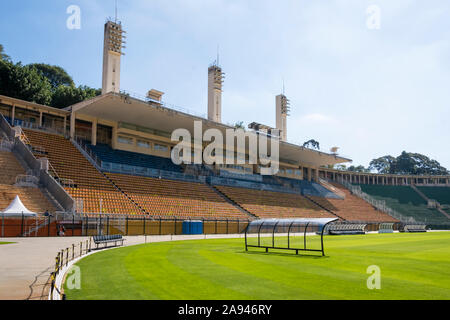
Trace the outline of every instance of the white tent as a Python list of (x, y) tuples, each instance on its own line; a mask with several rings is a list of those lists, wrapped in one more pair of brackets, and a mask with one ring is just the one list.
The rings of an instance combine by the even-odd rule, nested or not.
[(37, 216), (37, 214), (28, 210), (24, 205), (20, 199), (18, 195), (15, 198), (7, 208), (2, 212), (0, 214), (4, 214), (6, 216), (23, 216), (21, 215), (29, 217), (32, 216)]

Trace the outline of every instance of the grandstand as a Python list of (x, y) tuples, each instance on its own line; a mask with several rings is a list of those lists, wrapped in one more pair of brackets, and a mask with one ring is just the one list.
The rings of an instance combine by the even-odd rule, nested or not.
[(13, 201), (16, 196), (19, 196), (24, 205), (30, 210), (37, 213), (52, 212), (56, 210), (55, 206), (51, 203), (37, 186), (33, 187), (24, 187), (16, 186), (16, 178), (21, 175), (25, 175), (26, 172), (13, 153), (11, 152), (0, 151), (0, 212), (7, 207)]
[(247, 219), (251, 217), (226, 201), (210, 187), (205, 184), (171, 180), (110, 173), (108, 175), (119, 187), (148, 213), (154, 216), (158, 216), (184, 218), (234, 218)]
[(329, 198), (327, 199), (315, 196), (309, 196), (310, 199), (329, 211), (335, 214), (341, 218), (348, 221), (380, 222), (399, 222), (398, 220), (376, 209), (371, 205), (355, 195), (351, 194), (351, 192), (341, 185), (337, 183), (331, 183), (338, 189), (345, 194), (345, 199), (333, 199)]
[(217, 186), (216, 188), (243, 208), (260, 218), (274, 218), (278, 217), (287, 218), (299, 217), (304, 218), (335, 218), (337, 217), (300, 195), (267, 191), (255, 190), (222, 186)]
[[(340, 184), (332, 183), (332, 189), (328, 189), (310, 176), (311, 180), (296, 179), (279, 175), (275, 176), (261, 176), (253, 173), (243, 174), (225, 170), (202, 169), (201, 173), (206, 176), (185, 175), (187, 168), (173, 164), (169, 158), (150, 154), (144, 154), (126, 150), (114, 149), (112, 145), (100, 143), (96, 145), (88, 144), (89, 154), (82, 152), (76, 142), (62, 135), (40, 129), (23, 129), (23, 137), (37, 158), (47, 158), (49, 162), (49, 172), (75, 200), (77, 213), (100, 213), (134, 215), (146, 214), (152, 217), (175, 218), (179, 219), (202, 218), (248, 219), (278, 217), (338, 217), (341, 221), (387, 222), (398, 222), (398, 220), (376, 209), (368, 203), (354, 195)], [(423, 199), (418, 198), (414, 206), (431, 213), (434, 218), (425, 220), (442, 223), (446, 222), (436, 210), (428, 209)], [(392, 202), (388, 202), (393, 209), (405, 213)], [(140, 169), (145, 169), (142, 174), (138, 174)], [(126, 172), (128, 168), (134, 168), (130, 172)], [(379, 186), (386, 189), (390, 186)]]
[(450, 220), (436, 209), (434, 208), (428, 208), (427, 203), (414, 189), (409, 186), (393, 186), (371, 185), (360, 185), (362, 191), (376, 199), (385, 201), (387, 206), (397, 211), (403, 215), (409, 217), (411, 217), (418, 222), (427, 224), (442, 225), (450, 225)]
[(23, 129), (25, 135), (33, 150), (36, 157), (41, 158), (48, 158), (51, 165), (50, 173), (56, 177), (73, 198), (82, 200), (82, 208), (78, 208), (79, 211), (86, 213), (109, 213), (136, 214), (141, 213), (140, 209), (134, 204), (88, 161), (73, 144), (62, 136), (29, 129)]
[(182, 168), (179, 166), (174, 164), (171, 159), (160, 157), (139, 153), (120, 150), (113, 150), (109, 145), (103, 144), (98, 144), (94, 146), (90, 144), (88, 146), (97, 156), (102, 162), (108, 163), (119, 164), (137, 167), (146, 168), (169, 171), (182, 173)]
[(437, 201), (442, 205), (450, 205), (450, 188), (446, 187), (434, 186), (418, 186), (417, 188), (422, 192), (430, 199), (436, 200)]

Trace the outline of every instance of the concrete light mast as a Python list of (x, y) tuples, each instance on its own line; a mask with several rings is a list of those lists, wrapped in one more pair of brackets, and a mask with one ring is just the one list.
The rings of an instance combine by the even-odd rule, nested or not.
[(287, 141), (287, 116), (289, 116), (290, 108), (290, 103), (286, 96), (285, 97), (284, 93), (277, 96), (276, 97), (276, 127), (280, 132), (280, 137), (281, 141)]
[(103, 65), (102, 88), (102, 95), (111, 92), (120, 93), (120, 74), (121, 56), (124, 55), (123, 51), (125, 42), (123, 39), (125, 38), (121, 23), (117, 20), (117, 16), (115, 21), (108, 20), (105, 24), (104, 29), (104, 42)]
[(222, 69), (218, 64), (218, 58), (208, 69), (208, 119), (217, 122), (221, 123), (222, 99), (222, 89), (224, 80), (224, 72), (223, 74)]

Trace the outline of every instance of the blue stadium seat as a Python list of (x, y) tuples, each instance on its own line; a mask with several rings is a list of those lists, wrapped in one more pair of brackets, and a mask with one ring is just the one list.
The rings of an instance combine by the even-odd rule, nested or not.
[(113, 150), (109, 145), (103, 144), (97, 144), (96, 146), (88, 145), (91, 150), (96, 154), (98, 158), (105, 162), (115, 163), (132, 166), (148, 168), (182, 173), (182, 168), (179, 166), (174, 164), (170, 158), (165, 158), (137, 153), (119, 150)]

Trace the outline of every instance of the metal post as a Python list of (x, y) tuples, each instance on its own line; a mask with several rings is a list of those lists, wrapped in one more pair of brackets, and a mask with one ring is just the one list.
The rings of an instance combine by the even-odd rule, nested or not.
[(128, 214), (126, 217), (126, 234), (128, 237)]
[(276, 228), (279, 222), (280, 221), (277, 221), (273, 228), (272, 237), (272, 246), (275, 247), (275, 240), (274, 236)]
[(162, 219), (160, 215), (159, 222), (159, 235), (162, 235)]
[(245, 231), (245, 247), (246, 251), (248, 251), (247, 240), (247, 234), (248, 226)]
[(145, 216), (144, 218), (144, 237), (145, 235)]
[(174, 222), (174, 235), (176, 235), (176, 224), (177, 220), (175, 217)]
[(323, 236), (325, 228), (328, 223), (322, 226), (321, 237), (321, 242), (322, 256), (325, 256), (323, 242)]
[(310, 223), (308, 222), (305, 228), (304, 235), (304, 249), (306, 249), (306, 232), (308, 227)]
[(260, 231), (262, 227), (262, 225), (265, 223), (263, 222), (262, 222), (258, 230), (258, 246), (260, 246)]
[(292, 226), (294, 222), (291, 222), (291, 223), (288, 229), (288, 249), (290, 249), (290, 231)]
[(19, 236), (23, 237), (24, 235), (23, 236), (24, 222), (24, 215), (22, 212), (21, 227), (21, 235)]
[(229, 234), (229, 222), (228, 217), (226, 220), (226, 224), (227, 234)]
[(111, 217), (107, 216), (107, 235), (109, 235), (110, 231), (109, 232), (110, 224), (110, 218)]
[(74, 235), (74, 225), (75, 217), (73, 213), (72, 218), (72, 238)]
[(48, 237), (50, 237), (50, 229), (51, 219), (50, 215), (47, 217), (48, 221), (48, 228), (47, 229)]
[(215, 222), (215, 234), (217, 234), (217, 225), (218, 221), (216, 217)]
[(72, 261), (74, 259), (75, 255), (75, 246), (76, 245), (72, 244)]

